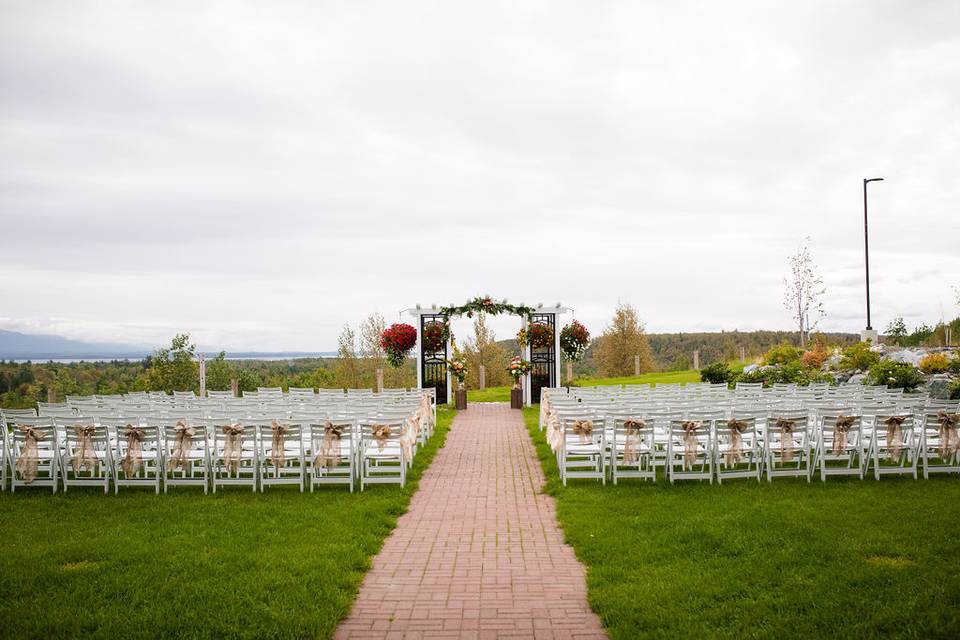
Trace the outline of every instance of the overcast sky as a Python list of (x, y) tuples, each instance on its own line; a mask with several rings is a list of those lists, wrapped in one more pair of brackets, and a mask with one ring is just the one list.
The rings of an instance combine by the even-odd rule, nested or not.
[[(864, 322), (862, 177), (884, 176), (871, 186), (871, 255), (874, 326), (902, 313), (910, 326), (958, 314), (951, 286), (960, 283), (960, 1), (770, 3), (508, 2), (106, 2), (0, 1), (0, 328), (86, 339), (156, 344), (186, 330), (204, 347), (331, 350), (342, 327), (378, 310), (391, 322), (407, 306), (458, 303), (484, 293), (515, 302), (568, 304), (595, 334), (601, 332), (618, 300), (634, 304), (651, 332), (791, 327), (782, 303), (787, 258), (807, 236), (826, 285), (824, 329), (859, 332)], [(516, 330), (516, 319), (495, 323), (501, 338)]]

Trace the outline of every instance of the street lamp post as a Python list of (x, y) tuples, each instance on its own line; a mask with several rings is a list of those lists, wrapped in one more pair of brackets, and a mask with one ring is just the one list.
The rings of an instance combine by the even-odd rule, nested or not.
[(863, 341), (871, 340), (875, 343), (878, 337), (877, 331), (872, 328), (871, 323), (870, 284), (869, 259), (868, 217), (867, 190), (868, 183), (876, 181), (883, 181), (883, 178), (863, 179), (864, 226), (865, 262), (866, 294), (866, 307), (867, 321), (865, 330), (862, 332), (861, 337)]

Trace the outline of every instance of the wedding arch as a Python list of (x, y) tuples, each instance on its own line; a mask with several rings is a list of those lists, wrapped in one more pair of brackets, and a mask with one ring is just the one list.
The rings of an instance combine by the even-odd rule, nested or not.
[(559, 303), (549, 308), (539, 303), (536, 307), (509, 304), (506, 299), (498, 301), (488, 296), (480, 296), (460, 305), (422, 307), (418, 304), (406, 312), (417, 318), (418, 333), (416, 346), (417, 378), (419, 388), (435, 388), (437, 404), (452, 402), (453, 390), (447, 364), (452, 348), (450, 325), (451, 319), (465, 315), (471, 319), (476, 312), (491, 315), (509, 314), (521, 317), (521, 329), (526, 330), (533, 324), (545, 325), (552, 330), (553, 338), (552, 344), (534, 346), (529, 339), (523, 347), (523, 358), (531, 363), (531, 371), (523, 376), (524, 404), (539, 403), (541, 388), (558, 386), (560, 371), (560, 332), (556, 317), (569, 311)]

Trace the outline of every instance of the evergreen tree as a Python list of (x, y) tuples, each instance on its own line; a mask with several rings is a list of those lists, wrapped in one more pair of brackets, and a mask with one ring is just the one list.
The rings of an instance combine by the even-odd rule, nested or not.
[(607, 377), (627, 376), (635, 374), (635, 356), (640, 355), (640, 372), (644, 373), (655, 369), (649, 344), (646, 337), (643, 324), (639, 321), (636, 309), (628, 304), (619, 304), (614, 314), (611, 325), (607, 327), (599, 339), (597, 347), (596, 358), (600, 374)]

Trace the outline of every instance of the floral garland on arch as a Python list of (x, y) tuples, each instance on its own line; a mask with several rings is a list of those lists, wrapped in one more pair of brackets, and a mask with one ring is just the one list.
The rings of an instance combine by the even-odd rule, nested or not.
[(499, 301), (495, 301), (489, 295), (475, 298), (460, 306), (448, 306), (440, 308), (440, 313), (444, 316), (445, 322), (449, 324), (449, 319), (453, 316), (467, 315), (471, 319), (475, 313), (486, 313), (492, 315), (498, 315), (502, 313), (508, 313), (525, 317), (530, 321), (535, 310), (530, 306), (509, 304), (506, 299)]
[(417, 335), (416, 329), (412, 325), (401, 323), (395, 323), (382, 332), (380, 340), (380, 345), (384, 350), (387, 359), (390, 365), (396, 368), (401, 367), (404, 363), (408, 352), (416, 345)]
[(580, 361), (589, 345), (590, 334), (584, 325), (575, 319), (561, 330), (560, 337), (560, 348), (565, 358), (572, 361)]
[(541, 349), (551, 347), (554, 343), (554, 330), (550, 325), (542, 323), (532, 323), (525, 329), (521, 329), (517, 334), (516, 340), (521, 348), (525, 347), (529, 343), (533, 349)]

